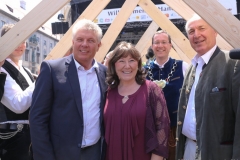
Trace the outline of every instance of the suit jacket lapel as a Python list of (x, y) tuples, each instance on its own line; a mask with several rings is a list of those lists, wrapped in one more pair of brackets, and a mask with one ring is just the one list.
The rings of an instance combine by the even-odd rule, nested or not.
[(69, 80), (71, 87), (71, 88), (73, 92), (74, 98), (76, 102), (76, 105), (78, 109), (80, 115), (83, 120), (82, 102), (80, 87), (79, 80), (77, 72), (75, 63), (73, 59), (73, 56), (69, 56), (69, 57), (66, 62), (66, 67), (68, 67), (68, 73), (67, 71), (68, 75), (67, 76)]
[(105, 81), (106, 75), (106, 71), (104, 70), (103, 69), (101, 65), (99, 65), (99, 71), (96, 69), (95, 69), (98, 79), (100, 87), (101, 97), (100, 111), (101, 110), (100, 114), (101, 112), (100, 117), (100, 123), (102, 120), (102, 116), (103, 110), (105, 103), (105, 93), (107, 89), (107, 86)]

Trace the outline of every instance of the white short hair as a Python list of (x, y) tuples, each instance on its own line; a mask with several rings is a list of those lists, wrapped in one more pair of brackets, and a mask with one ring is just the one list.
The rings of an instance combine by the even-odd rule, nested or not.
[(202, 19), (198, 14), (194, 14), (186, 23), (185, 27), (185, 31), (186, 31), (188, 35), (188, 30), (187, 30), (190, 23), (194, 21)]
[(72, 37), (73, 39), (78, 30), (84, 29), (86, 30), (90, 30), (94, 32), (98, 36), (98, 40), (101, 41), (102, 35), (102, 29), (95, 23), (90, 20), (85, 19), (79, 20), (74, 24), (74, 25), (72, 29)]

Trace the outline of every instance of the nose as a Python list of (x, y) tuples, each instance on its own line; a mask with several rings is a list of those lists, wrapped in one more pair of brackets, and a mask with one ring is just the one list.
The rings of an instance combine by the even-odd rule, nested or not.
[(198, 38), (200, 36), (200, 32), (197, 30), (195, 30), (194, 34), (194, 38)]
[(83, 40), (81, 44), (83, 46), (88, 46), (88, 44), (87, 40)]
[(130, 63), (127, 61), (125, 64), (125, 68), (129, 68), (130, 67)]

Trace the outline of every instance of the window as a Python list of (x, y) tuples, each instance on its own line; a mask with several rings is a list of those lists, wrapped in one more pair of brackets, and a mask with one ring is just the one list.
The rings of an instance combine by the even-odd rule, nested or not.
[(27, 48), (25, 51), (25, 61), (28, 61), (29, 57), (29, 50)]
[(52, 43), (50, 43), (49, 51), (50, 50), (51, 51), (53, 47), (52, 48)]
[(5, 23), (5, 21), (1, 20), (0, 27), (1, 29), (2, 27)]
[(40, 53), (37, 53), (37, 62), (39, 65), (40, 61)]
[(47, 54), (47, 52), (45, 48), (43, 52), (45, 56)]

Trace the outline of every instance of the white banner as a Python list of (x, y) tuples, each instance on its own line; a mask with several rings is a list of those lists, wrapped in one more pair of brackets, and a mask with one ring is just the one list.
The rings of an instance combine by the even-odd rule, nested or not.
[[(114, 9), (107, 9), (102, 11), (94, 21), (95, 23), (102, 24), (108, 24), (112, 23), (115, 18), (120, 10), (122, 8), (116, 8)], [(136, 7), (133, 12), (130, 16), (127, 22), (132, 22), (149, 21), (153, 21), (141, 7)], [(174, 10), (167, 5), (165, 4), (160, 4), (155, 6), (170, 19), (181, 19), (182, 17), (177, 14)], [(220, 3), (234, 15), (238, 14), (237, 13), (236, 0), (218, 0), (219, 2)]]

